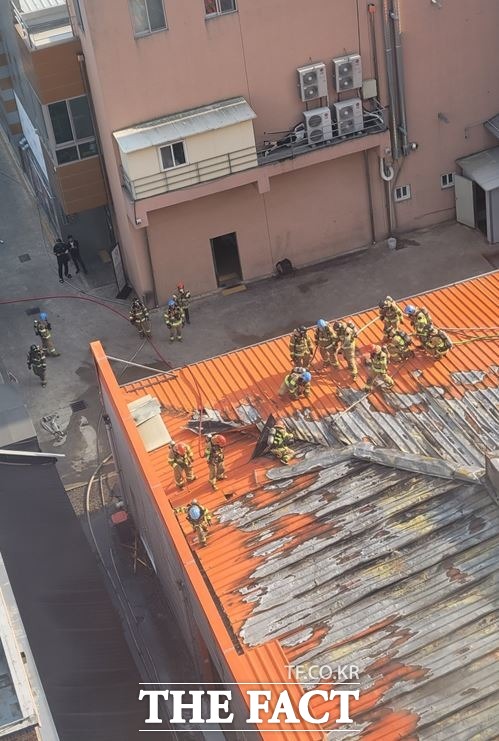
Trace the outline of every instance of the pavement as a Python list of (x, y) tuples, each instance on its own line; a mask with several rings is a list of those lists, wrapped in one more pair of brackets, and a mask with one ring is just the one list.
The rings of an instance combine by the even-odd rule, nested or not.
[[(0, 139), (0, 243), (0, 267), (3, 288), (0, 309), (3, 364), (19, 383), (43, 448), (67, 454), (58, 467), (66, 487), (87, 481), (97, 464), (99, 445), (102, 452), (108, 448), (103, 424), (98, 427), (100, 405), (89, 347), (91, 341), (99, 338), (110, 355), (159, 368), (165, 368), (164, 358), (175, 367), (287, 333), (300, 324), (312, 325), (321, 317), (329, 319), (360, 311), (377, 304), (386, 294), (399, 298), (493, 270), (498, 250), (487, 245), (481, 233), (452, 222), (404, 235), (395, 251), (381, 243), (351, 255), (296, 272), (294, 276), (251, 283), (239, 293), (213, 295), (195, 300), (191, 307), (191, 324), (185, 328), (183, 343), (170, 344), (160, 310), (152, 313), (153, 343), (143, 345), (127, 318), (129, 302), (116, 300), (109, 264), (99, 263), (88, 245), (81, 245), (83, 256), (89, 263), (89, 275), (78, 274), (60, 284), (52, 251), (53, 237), (4, 142)], [(62, 356), (47, 359), (47, 387), (42, 389), (37, 378), (25, 367), (29, 345), (36, 341), (32, 323), (38, 309), (46, 311), (52, 324), (54, 341)], [(115, 365), (123, 382), (148, 373)]]
[[(104, 427), (100, 422), (101, 406), (88, 344), (99, 338), (109, 354), (164, 370), (166, 360), (173, 368), (287, 333), (300, 324), (312, 325), (320, 318), (332, 319), (370, 308), (387, 295), (400, 298), (487, 272), (497, 266), (497, 248), (488, 246), (482, 234), (452, 222), (403, 235), (396, 250), (390, 250), (385, 243), (369, 246), (366, 250), (296, 272), (293, 276), (250, 283), (242, 292), (197, 298), (191, 305), (191, 324), (185, 328), (183, 343), (170, 344), (160, 310), (152, 313), (153, 343), (142, 342), (128, 320), (129, 301), (118, 301), (109, 265), (99, 261), (90, 245), (81, 244), (83, 258), (89, 260), (89, 276), (79, 274), (60, 285), (52, 249), (53, 236), (7, 146), (0, 136), (0, 273), (1, 277), (0, 320), (2, 331), (1, 359), (12, 380), (18, 382), (44, 450), (66, 454), (58, 465), (60, 475), (77, 512), (86, 482), (109, 449)], [(32, 329), (37, 310), (47, 311), (53, 330), (53, 338), (61, 356), (47, 359), (47, 388), (42, 388), (37, 378), (26, 367), (26, 356), (30, 345), (37, 340)], [(121, 383), (149, 373), (115, 365)], [(144, 601), (138, 591), (131, 599), (133, 608)]]

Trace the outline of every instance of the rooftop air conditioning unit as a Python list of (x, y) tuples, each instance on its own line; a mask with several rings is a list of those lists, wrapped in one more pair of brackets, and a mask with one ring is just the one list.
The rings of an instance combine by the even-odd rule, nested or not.
[(326, 66), (323, 62), (315, 64), (297, 69), (298, 74), (301, 100), (304, 102), (327, 96), (327, 87)]
[(336, 92), (340, 92), (357, 89), (362, 87), (362, 71), (361, 58), (359, 54), (353, 54), (351, 55), (333, 59), (333, 79)]
[(329, 141), (333, 138), (333, 134), (331, 112), (328, 107), (321, 107), (309, 111), (305, 111), (304, 115), (308, 141), (309, 145), (319, 144), (323, 142)]
[(360, 98), (352, 98), (350, 99), (338, 102), (333, 105), (334, 115), (337, 127), (337, 132), (338, 136), (344, 136), (348, 134), (361, 131), (364, 127), (362, 104)]

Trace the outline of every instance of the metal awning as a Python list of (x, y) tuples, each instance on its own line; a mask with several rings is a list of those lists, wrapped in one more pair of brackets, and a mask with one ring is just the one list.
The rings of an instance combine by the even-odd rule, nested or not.
[(497, 138), (499, 139), (499, 114), (497, 114), (488, 120), (484, 124), (485, 128)]
[(194, 135), (248, 121), (256, 118), (256, 114), (243, 97), (237, 97), (197, 108), (188, 110), (136, 125), (132, 127), (114, 132), (113, 134), (122, 152), (127, 153), (183, 139)]
[(464, 176), (474, 181), (486, 191), (490, 191), (499, 187), (499, 147), (495, 147), (463, 158), (457, 159), (456, 163), (462, 168)]

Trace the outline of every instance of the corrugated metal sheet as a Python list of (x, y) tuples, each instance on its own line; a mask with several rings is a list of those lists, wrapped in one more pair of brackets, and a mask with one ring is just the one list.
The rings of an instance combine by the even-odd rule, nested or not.
[(66, 0), (19, 0), (19, 7), (21, 13), (31, 13), (46, 10), (52, 8), (56, 8), (62, 6), (66, 7), (67, 5)]
[(256, 114), (243, 97), (237, 97), (197, 108), (177, 113), (154, 120), (142, 123), (126, 129), (114, 132), (114, 136), (121, 150), (126, 153), (183, 139), (190, 136), (226, 127), (256, 118)]
[(485, 191), (489, 191), (499, 187), (499, 146), (456, 160), (456, 162), (462, 169), (465, 176), (471, 179), (480, 185)]
[[(427, 306), (439, 327), (457, 327), (455, 348), (439, 362), (421, 355), (393, 368), (396, 385), (391, 393), (376, 392), (347, 413), (344, 409), (360, 396), (361, 378), (353, 388), (347, 372), (314, 369), (313, 393), (309, 401), (281, 401), (276, 392), (289, 365), (288, 336), (180, 369), (174, 379), (156, 378), (128, 385), (124, 390), (127, 401), (146, 392), (157, 397), (165, 409), (164, 418), (173, 437), (193, 444), (197, 479), (187, 492), (177, 495), (164, 448), (149, 455), (173, 507), (195, 496), (217, 514), (206, 549), (196, 550), (203, 572), (245, 656), (252, 646), (280, 645), (289, 664), (358, 664), (361, 672), (361, 698), (354, 712), (356, 733), (342, 735), (366, 739), (447, 738), (460, 728), (462, 738), (492, 738), (499, 699), (493, 675), (499, 643), (497, 637), (497, 562), (499, 555), (499, 512), (482, 485), (430, 476), (357, 460), (344, 450), (344, 444), (361, 442), (442, 459), (454, 466), (483, 467), (484, 451), (499, 447), (499, 276), (497, 272), (425, 294), (410, 303)], [(209, 406), (232, 420), (265, 420), (269, 414), (284, 416), (300, 438), (300, 456), (314, 454), (295, 467), (275, 468), (269, 459), (250, 460), (258, 434), (254, 427), (227, 433), (226, 461), (229, 478), (217, 493), (210, 490), (201, 442), (185, 427), (193, 410)], [(360, 352), (382, 335), (378, 322), (363, 331)], [(376, 316), (375, 310), (353, 317), (359, 329)], [(183, 520), (187, 540), (193, 545), (191, 532)]]

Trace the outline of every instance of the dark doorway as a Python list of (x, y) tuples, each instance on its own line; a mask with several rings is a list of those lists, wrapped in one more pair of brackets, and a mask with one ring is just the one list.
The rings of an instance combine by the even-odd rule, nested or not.
[(242, 279), (242, 275), (236, 233), (234, 232), (216, 237), (210, 240), (211, 242), (214, 263), (218, 286), (221, 287), (228, 287), (238, 284)]
[(481, 230), (483, 234), (487, 237), (487, 216), (486, 195), (484, 189), (474, 182), (475, 218), (477, 228)]

